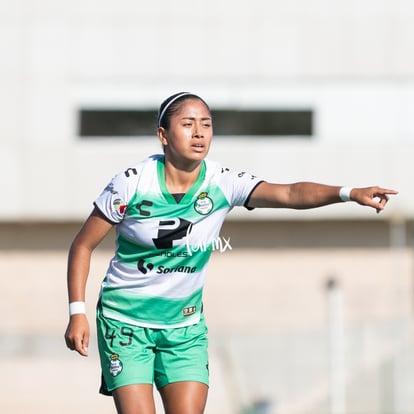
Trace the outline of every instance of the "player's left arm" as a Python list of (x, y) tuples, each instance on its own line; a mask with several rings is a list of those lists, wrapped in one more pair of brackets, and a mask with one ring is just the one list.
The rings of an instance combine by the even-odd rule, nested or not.
[[(300, 182), (289, 184), (279, 184), (262, 182), (253, 190), (248, 203), (248, 207), (253, 208), (280, 208), (307, 209), (319, 207), (343, 201), (340, 196), (340, 186), (333, 186), (310, 182)], [(374, 208), (379, 212), (383, 210), (388, 200), (388, 195), (393, 195), (398, 193), (396, 190), (386, 189), (377, 186), (362, 188), (352, 188), (350, 195), (350, 200), (362, 205)]]

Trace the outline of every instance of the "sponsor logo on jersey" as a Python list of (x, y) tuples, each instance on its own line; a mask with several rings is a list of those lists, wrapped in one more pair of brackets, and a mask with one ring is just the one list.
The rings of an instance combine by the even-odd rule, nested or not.
[(144, 200), (140, 203), (137, 203), (135, 207), (139, 212), (141, 216), (143, 216), (147, 217), (151, 216), (151, 212), (148, 210), (144, 209), (144, 208), (153, 206), (153, 202), (152, 202), (148, 200)]
[(194, 273), (198, 270), (196, 266), (186, 266), (182, 265), (173, 267), (161, 266), (163, 265), (157, 267), (156, 273), (160, 274), (175, 273)]
[(250, 175), (250, 179), (253, 180), (257, 177), (256, 176), (249, 173), (243, 171), (243, 172), (238, 173), (238, 177), (240, 178), (244, 178), (242, 177), (247, 174), (249, 177)]
[(137, 266), (138, 270), (144, 274), (145, 274), (149, 271), (151, 271), (154, 267), (155, 266), (151, 263), (147, 263), (142, 259), (140, 259), (137, 264)]
[(157, 237), (152, 239), (157, 249), (168, 249), (174, 247), (174, 242), (178, 242), (180, 240), (185, 238), (191, 231), (192, 227), (192, 223), (182, 218), (179, 217), (175, 219), (165, 220), (161, 220), (159, 223), (159, 227)]
[[(253, 180), (257, 177), (256, 176), (251, 174), (244, 171), (240, 172), (236, 175), (240, 178), (243, 178), (246, 174), (251, 177), (249, 178), (252, 180)], [(230, 169), (228, 168), (224, 168), (222, 167), (221, 171), (222, 175), (224, 173), (230, 173)]]
[(120, 359), (118, 354), (112, 354), (110, 357), (109, 373), (114, 377), (118, 376), (122, 371), (123, 369), (123, 365)]
[(118, 192), (114, 189), (114, 185), (112, 182), (110, 183), (105, 187), (104, 191), (107, 192), (111, 192), (109, 193), (116, 195), (114, 194), (118, 194)]
[[(197, 266), (179, 265), (172, 267), (161, 265), (155, 269), (155, 273), (159, 274), (180, 273), (185, 273), (189, 274), (197, 272)], [(154, 269), (154, 263), (147, 262), (142, 259), (140, 259), (137, 264), (137, 268), (141, 273), (146, 274)]]
[(187, 251), (181, 251), (177, 252), (171, 251), (159, 251), (161, 252), (156, 252), (152, 254), (151, 253), (151, 257), (158, 257), (156, 256), (163, 257), (172, 257), (170, 258), (179, 257), (188, 257), (189, 255)]
[(212, 210), (214, 205), (213, 200), (209, 197), (207, 192), (203, 192), (198, 195), (198, 196), (194, 204), (194, 208), (196, 212), (202, 215), (206, 215), (210, 213)]
[(128, 169), (124, 171), (125, 176), (128, 178), (132, 175), (130, 174), (137, 175), (137, 173), (138, 173), (136, 168), (128, 168)]

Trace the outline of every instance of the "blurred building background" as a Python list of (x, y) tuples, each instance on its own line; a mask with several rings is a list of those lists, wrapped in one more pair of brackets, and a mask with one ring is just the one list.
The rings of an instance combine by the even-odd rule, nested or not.
[[(222, 229), (222, 237), (229, 239), (232, 249), (213, 255), (205, 296), (206, 314), (210, 329), (211, 385), (207, 414), (405, 414), (414, 413), (413, 292), (414, 197), (411, 186), (414, 147), (414, 4), (408, 0), (226, 0), (177, 0), (173, 2), (16, 0), (0, 2), (0, 169), (3, 179), (0, 212), (0, 359), (2, 370), (0, 412), (14, 414), (29, 413), (114, 412), (112, 400), (97, 394), (100, 374), (94, 339), (87, 360), (66, 350), (63, 335), (67, 323), (66, 258), (69, 245), (92, 206), (92, 202), (116, 172), (161, 149), (155, 135), (155, 113), (161, 101), (175, 92), (189, 90), (205, 98), (220, 121), (210, 156), (230, 168), (246, 170), (274, 182), (314, 181), (349, 186), (379, 185), (401, 191), (381, 214), (348, 202), (311, 211), (233, 211)], [(95, 253), (88, 289), (88, 309), (92, 326), (98, 287), (112, 253), (113, 241), (109, 238)]]

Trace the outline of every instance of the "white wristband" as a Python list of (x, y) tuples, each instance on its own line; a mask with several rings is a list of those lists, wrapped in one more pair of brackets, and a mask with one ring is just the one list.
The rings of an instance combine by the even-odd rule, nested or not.
[(339, 192), (339, 196), (341, 200), (345, 202), (350, 201), (351, 201), (351, 199), (350, 195), (353, 188), (351, 187), (341, 187)]
[(77, 314), (86, 314), (86, 309), (85, 302), (79, 301), (75, 301), (77, 302), (73, 302), (69, 303), (69, 315), (71, 316)]

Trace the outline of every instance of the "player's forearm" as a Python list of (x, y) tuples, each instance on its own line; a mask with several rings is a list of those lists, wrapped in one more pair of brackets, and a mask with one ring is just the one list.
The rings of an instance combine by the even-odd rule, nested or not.
[(86, 285), (90, 267), (91, 251), (84, 247), (73, 245), (69, 251), (67, 277), (68, 297), (70, 303), (80, 301), (84, 302), (85, 300)]
[(339, 193), (341, 187), (337, 186), (332, 186), (310, 182), (299, 182), (290, 185), (288, 201), (287, 203), (289, 208), (302, 209), (314, 208), (340, 202), (341, 200)]
[(249, 207), (279, 208), (306, 209), (319, 207), (341, 201), (339, 194), (340, 187), (335, 186), (331, 186), (310, 182), (300, 182), (289, 184), (276, 184), (263, 182), (255, 189), (251, 196), (249, 203)]

